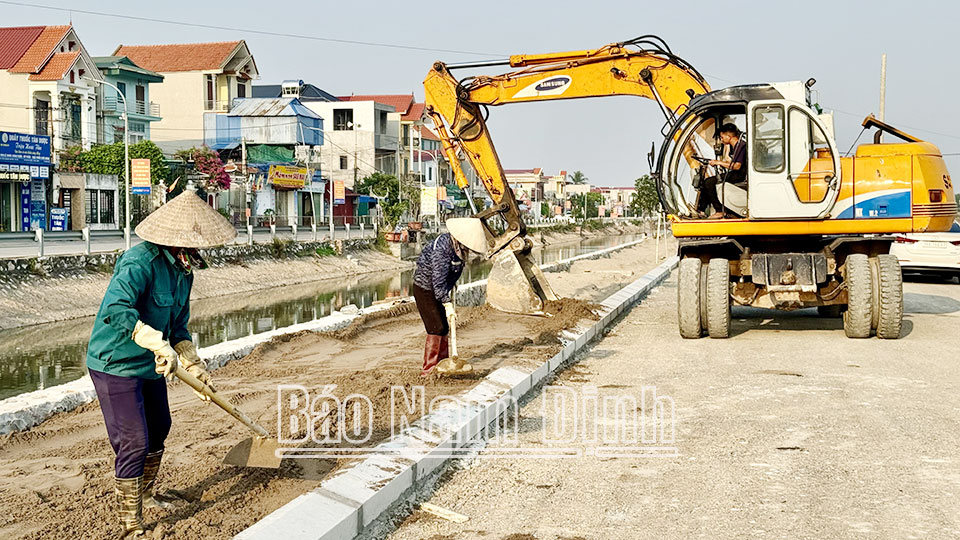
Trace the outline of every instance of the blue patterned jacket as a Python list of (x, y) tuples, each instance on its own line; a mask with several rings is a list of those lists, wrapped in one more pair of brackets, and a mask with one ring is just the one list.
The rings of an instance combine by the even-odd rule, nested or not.
[(425, 290), (432, 290), (436, 299), (441, 302), (449, 302), (451, 292), (463, 271), (463, 261), (455, 252), (452, 239), (449, 233), (444, 233), (426, 245), (418, 259), (414, 277), (414, 284)]

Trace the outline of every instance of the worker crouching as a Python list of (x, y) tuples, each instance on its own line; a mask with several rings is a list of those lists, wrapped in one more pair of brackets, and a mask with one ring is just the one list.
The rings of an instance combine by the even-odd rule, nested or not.
[(444, 233), (425, 245), (418, 259), (414, 276), (413, 295), (427, 334), (421, 375), (427, 375), (435, 371), (442, 375), (458, 375), (472, 372), (472, 366), (459, 358), (449, 358), (449, 335), (451, 325), (456, 325), (454, 288), (462, 273), (468, 250), (482, 254), (486, 251), (488, 238), (482, 222), (475, 218), (455, 218), (447, 220), (446, 225), (450, 233)]
[(154, 488), (171, 422), (165, 376), (171, 376), (180, 368), (209, 385), (210, 377), (198, 356), (187, 327), (194, 270), (206, 267), (196, 249), (214, 247), (232, 241), (236, 235), (235, 229), (190, 189), (149, 215), (135, 230), (144, 241), (123, 253), (119, 259), (95, 320), (86, 357), (87, 366), (97, 394), (111, 445), (115, 453), (115, 483), (124, 537), (135, 537), (144, 533), (142, 506), (171, 507), (170, 503), (155, 496)]

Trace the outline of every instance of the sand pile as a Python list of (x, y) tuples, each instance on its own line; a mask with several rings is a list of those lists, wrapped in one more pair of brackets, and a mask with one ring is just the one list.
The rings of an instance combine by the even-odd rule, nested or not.
[[(420, 378), (424, 329), (411, 303), (380, 317), (366, 318), (336, 333), (321, 335), (307, 332), (280, 337), (212, 373), (217, 389), (271, 432), (278, 430), (278, 385), (301, 385), (313, 396), (329, 385), (336, 385), (336, 396), (363, 393), (374, 402), (371, 444), (389, 435), (395, 419), (388, 414), (391, 386), (424, 386), (427, 400), (439, 394), (456, 394), (476, 383), (476, 377), (456, 380)], [(286, 460), (279, 470), (244, 469), (220, 464), (230, 448), (249, 436), (248, 430), (215, 406), (201, 403), (184, 384), (171, 384), (168, 391), (174, 421), (158, 483), (159, 489), (180, 498), (180, 507), (174, 512), (147, 510), (145, 516), (154, 538), (189, 539), (232, 536), (319, 483), (344, 462), (332, 459)], [(34, 429), (0, 438), (0, 538), (114, 538), (118, 533), (113, 492), (113, 458), (98, 405), (94, 403), (53, 417)], [(462, 308), (459, 327), (460, 355), (474, 363), (480, 376), (500, 366), (542, 362), (559, 349), (558, 333), (592, 317), (592, 303), (604, 298), (595, 292), (547, 306), (553, 316), (546, 318), (504, 314), (486, 307)], [(575, 263), (570, 274), (547, 274), (561, 297), (597, 281), (598, 273), (581, 271)], [(604, 260), (605, 268), (632, 267), (639, 273), (656, 265), (642, 245)], [(604, 288), (635, 280), (631, 274), (603, 274)], [(355, 417), (344, 417), (348, 425)]]

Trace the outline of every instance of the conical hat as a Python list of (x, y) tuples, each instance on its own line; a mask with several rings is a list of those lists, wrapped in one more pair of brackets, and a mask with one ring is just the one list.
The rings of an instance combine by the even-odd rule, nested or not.
[(489, 236), (484, 227), (481, 220), (477, 218), (452, 218), (445, 221), (447, 228), (453, 238), (471, 250), (482, 254), (486, 252), (488, 247)]
[(158, 245), (189, 248), (211, 248), (231, 242), (237, 235), (235, 228), (221, 215), (192, 191), (188, 189), (153, 212), (136, 227), (135, 232), (140, 238)]

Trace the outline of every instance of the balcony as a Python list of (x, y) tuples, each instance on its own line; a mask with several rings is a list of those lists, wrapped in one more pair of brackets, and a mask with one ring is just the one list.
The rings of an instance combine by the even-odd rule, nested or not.
[(225, 113), (230, 111), (232, 108), (232, 101), (210, 100), (205, 100), (204, 111), (220, 112)]
[[(133, 114), (160, 118), (160, 114), (159, 105), (152, 102), (146, 102), (142, 100), (129, 101), (130, 113)], [(115, 97), (104, 97), (103, 104), (103, 113), (120, 114), (124, 112), (124, 105), (122, 100), (114, 96)]]
[(375, 139), (374, 143), (376, 149), (383, 149), (396, 151), (398, 147), (397, 142), (397, 137), (382, 133), (375, 133)]

